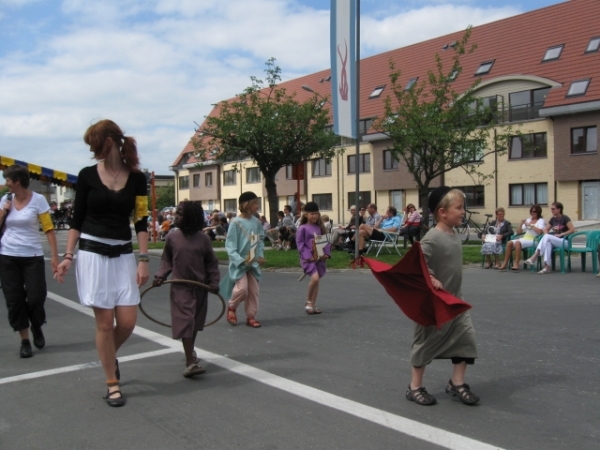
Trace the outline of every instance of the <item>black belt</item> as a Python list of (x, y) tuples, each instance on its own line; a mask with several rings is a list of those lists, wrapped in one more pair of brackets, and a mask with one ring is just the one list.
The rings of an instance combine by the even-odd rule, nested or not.
[(84, 251), (88, 251), (112, 258), (118, 257), (123, 254), (129, 254), (133, 253), (133, 247), (131, 242), (121, 245), (111, 245), (91, 240), (80, 238), (79, 241), (79, 249)]

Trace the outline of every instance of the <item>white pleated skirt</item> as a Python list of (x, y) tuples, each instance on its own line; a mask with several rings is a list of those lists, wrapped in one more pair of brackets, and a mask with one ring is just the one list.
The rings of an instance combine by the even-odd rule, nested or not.
[[(106, 309), (113, 309), (117, 306), (137, 306), (140, 302), (140, 293), (136, 282), (137, 270), (136, 259), (133, 253), (120, 255), (120, 257), (112, 258), (88, 251), (78, 250), (76, 262), (76, 270), (77, 286), (80, 303), (85, 306)], [(124, 241), (100, 238), (82, 233), (80, 237), (111, 245), (123, 245), (129, 241)]]

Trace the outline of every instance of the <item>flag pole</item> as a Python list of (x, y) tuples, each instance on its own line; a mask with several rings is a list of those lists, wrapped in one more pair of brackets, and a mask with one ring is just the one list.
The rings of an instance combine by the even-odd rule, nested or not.
[(360, 152), (360, 88), (360, 0), (356, 0), (356, 59), (355, 68), (356, 94), (356, 108), (355, 112), (356, 128), (355, 168), (355, 204), (356, 208), (355, 219), (355, 232), (354, 236), (355, 240), (355, 258), (359, 258), (359, 237), (360, 211), (359, 197), (360, 187), (359, 178), (360, 170), (359, 172), (360, 164), (359, 158)]

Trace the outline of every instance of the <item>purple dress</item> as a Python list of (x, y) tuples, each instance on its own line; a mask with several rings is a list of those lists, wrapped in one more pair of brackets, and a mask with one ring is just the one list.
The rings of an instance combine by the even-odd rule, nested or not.
[[(311, 276), (318, 271), (319, 277), (323, 277), (326, 271), (326, 261), (311, 262), (307, 261), (313, 258), (313, 248), (314, 234), (321, 235), (322, 233), (320, 227), (313, 224), (307, 223), (299, 227), (296, 234), (296, 241), (297, 247), (300, 257), (300, 262), (305, 274)], [(325, 254), (330, 255), (331, 244), (327, 243), (324, 249)]]

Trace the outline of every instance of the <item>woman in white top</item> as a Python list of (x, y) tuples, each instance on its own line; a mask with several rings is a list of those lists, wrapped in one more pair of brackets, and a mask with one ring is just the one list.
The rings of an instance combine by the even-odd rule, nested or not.
[(0, 252), (0, 279), (7, 305), (9, 322), (14, 331), (19, 333), (21, 339), (20, 358), (28, 358), (32, 356), (32, 348), (29, 339), (29, 327), (31, 327), (34, 345), (39, 349), (45, 347), (45, 338), (41, 328), (46, 322), (46, 315), (44, 305), (47, 293), (44, 256), (39, 231), (40, 222), (50, 245), (52, 256), (51, 263), (54, 274), (56, 273), (58, 262), (57, 245), (49, 205), (45, 197), (28, 189), (30, 180), (28, 168), (17, 165), (13, 165), (4, 170), (4, 175), (9, 192), (0, 199), (0, 218), (5, 219), (6, 227), (1, 239)]
[(542, 216), (542, 209), (540, 205), (536, 204), (531, 206), (530, 211), (531, 217), (521, 221), (520, 230), (525, 233), (521, 238), (508, 241), (505, 252), (505, 257), (503, 263), (499, 268), (501, 270), (506, 270), (512, 251), (514, 250), (515, 254), (512, 267), (509, 269), (515, 271), (519, 271), (519, 264), (522, 252), (522, 249), (526, 249), (532, 247), (537, 236), (542, 233), (546, 224)]

